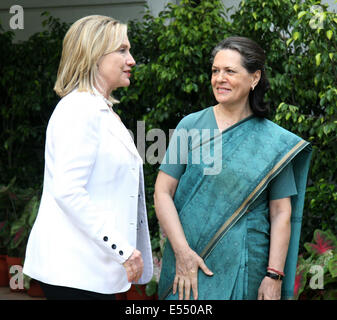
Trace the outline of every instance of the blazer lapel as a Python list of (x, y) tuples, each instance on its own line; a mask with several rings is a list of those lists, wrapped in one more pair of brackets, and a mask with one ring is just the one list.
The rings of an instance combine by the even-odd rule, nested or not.
[(143, 161), (135, 145), (134, 141), (131, 136), (131, 135), (128, 130), (122, 122), (115, 116), (109, 111), (109, 118), (113, 120), (111, 120), (111, 124), (108, 128), (110, 132), (111, 133), (122, 142), (127, 149), (132, 153), (143, 163)]
[(112, 134), (122, 142), (129, 151), (133, 154), (143, 163), (143, 161), (127, 128), (125, 126), (110, 110), (106, 103), (104, 101), (102, 97), (98, 95), (97, 97), (100, 101), (99, 105), (99, 109), (103, 111), (108, 113), (108, 116), (110, 120), (111, 125), (108, 126), (108, 128), (111, 134)]

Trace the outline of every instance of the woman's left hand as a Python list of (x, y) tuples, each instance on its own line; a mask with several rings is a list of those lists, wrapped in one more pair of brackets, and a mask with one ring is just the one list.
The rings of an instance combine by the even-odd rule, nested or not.
[(282, 281), (273, 279), (268, 277), (264, 277), (259, 288), (258, 293), (258, 300), (280, 300), (281, 298), (281, 293)]

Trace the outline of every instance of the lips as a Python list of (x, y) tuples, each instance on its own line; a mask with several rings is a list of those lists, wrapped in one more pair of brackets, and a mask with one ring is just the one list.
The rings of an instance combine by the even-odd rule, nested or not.
[(131, 77), (131, 70), (127, 70), (123, 72), (126, 73), (127, 77)]
[(218, 93), (223, 94), (231, 92), (231, 89), (223, 87), (217, 87), (216, 90)]

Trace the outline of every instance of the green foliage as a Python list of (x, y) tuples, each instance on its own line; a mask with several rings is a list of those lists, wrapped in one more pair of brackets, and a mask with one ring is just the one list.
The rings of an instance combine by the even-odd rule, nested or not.
[(1, 65), (0, 94), (1, 98), (0, 105), (0, 115), (2, 120), (0, 124), (0, 183), (6, 184), (12, 176), (17, 176), (17, 182), (22, 186), (31, 187), (40, 185), (43, 167), (44, 154), (43, 150), (46, 126), (52, 111), (57, 102), (58, 98), (53, 92), (53, 88), (56, 77), (62, 46), (62, 40), (68, 26), (49, 16), (43, 23), (49, 29), (35, 34), (26, 41), (19, 43), (12, 43), (13, 33), (9, 32), (0, 33), (0, 39), (1, 47), (7, 50), (1, 50)]
[(15, 256), (24, 257), (26, 249), (26, 246), (31, 229), (35, 221), (38, 211), (40, 202), (37, 196), (38, 195), (34, 195), (27, 203), (20, 214), (20, 217), (12, 222), (10, 230), (9, 238), (10, 240), (7, 249), (9, 254), (15, 254)]
[(305, 243), (304, 247), (306, 248), (307, 252), (303, 255), (299, 257), (295, 281), (295, 299), (326, 300), (337, 300), (337, 240), (334, 234), (330, 230), (324, 231), (316, 229), (311, 243)]
[(15, 256), (24, 257), (25, 249), (29, 234), (35, 220), (38, 210), (40, 192), (31, 188), (20, 188), (16, 183), (16, 178), (13, 178), (7, 186), (0, 186), (0, 250), (5, 253), (11, 256)]

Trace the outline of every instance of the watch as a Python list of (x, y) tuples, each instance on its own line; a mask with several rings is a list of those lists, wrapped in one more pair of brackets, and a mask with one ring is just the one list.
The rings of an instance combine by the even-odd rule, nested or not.
[(283, 276), (275, 273), (266, 272), (266, 276), (271, 278), (275, 280), (282, 280), (283, 278)]

